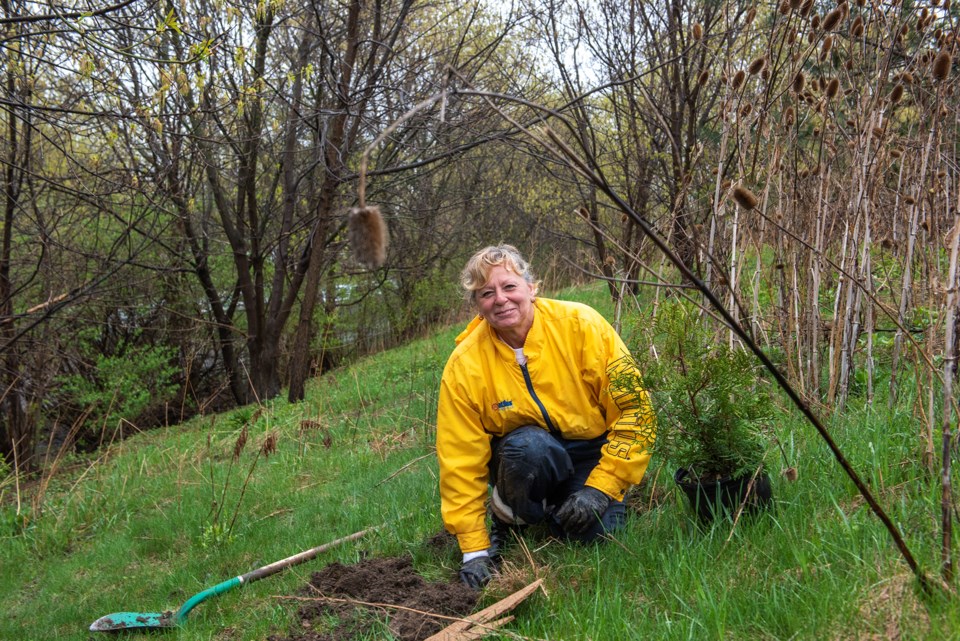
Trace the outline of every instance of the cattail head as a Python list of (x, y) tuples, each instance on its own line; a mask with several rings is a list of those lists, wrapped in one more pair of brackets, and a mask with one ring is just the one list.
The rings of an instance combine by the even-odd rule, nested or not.
[(752, 7), (748, 11), (745, 18), (745, 25), (748, 26), (752, 23), (756, 16), (756, 8)]
[(766, 61), (764, 56), (761, 56), (752, 61), (748, 68), (748, 72), (752, 75), (756, 75), (758, 73), (764, 68)]
[(889, 99), (891, 104), (895, 104), (900, 101), (902, 97), (904, 92), (904, 88), (903, 84), (898, 84), (890, 91)]
[(701, 86), (705, 85), (709, 78), (709, 71), (705, 70), (701, 72), (696, 83)]
[(826, 15), (823, 20), (822, 25), (823, 31), (832, 31), (838, 25), (844, 14), (844, 11), (840, 6)]
[(386, 252), (388, 240), (387, 228), (379, 208), (375, 206), (352, 208), (348, 219), (348, 239), (356, 260), (370, 268), (380, 268), (386, 260)]
[(747, 210), (752, 210), (758, 205), (758, 198), (747, 188), (741, 185), (737, 185), (733, 190), (733, 198), (741, 207)]
[(838, 94), (840, 85), (838, 78), (834, 77), (829, 82), (826, 87), (825, 94), (828, 99), (832, 99)]
[(934, 79), (939, 82), (945, 80), (949, 75), (952, 65), (952, 57), (949, 51), (945, 48), (938, 53), (933, 62), (932, 69), (932, 75)]
[(703, 26), (699, 23), (693, 24), (692, 33), (693, 39), (696, 41), (700, 41), (703, 36)]

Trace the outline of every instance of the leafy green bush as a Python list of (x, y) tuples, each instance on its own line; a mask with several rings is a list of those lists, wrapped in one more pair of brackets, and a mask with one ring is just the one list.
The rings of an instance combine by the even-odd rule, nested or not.
[(97, 354), (87, 372), (59, 377), (61, 400), (90, 411), (86, 420), (95, 425), (116, 426), (122, 418), (132, 422), (149, 409), (160, 406), (173, 398), (178, 388), (175, 378), (179, 371), (175, 364), (176, 350), (170, 347), (147, 345), (129, 345), (115, 355)]
[(772, 401), (768, 390), (759, 378), (759, 365), (751, 354), (717, 341), (696, 317), (693, 309), (680, 303), (664, 303), (654, 317), (647, 316), (637, 319), (631, 350), (643, 380), (635, 380), (636, 376), (624, 375), (613, 382), (618, 389), (633, 390), (643, 386), (649, 394), (657, 415), (657, 436), (652, 453), (689, 470), (695, 478), (713, 478), (737, 475), (755, 470), (762, 461), (769, 438), (765, 425), (773, 413)]

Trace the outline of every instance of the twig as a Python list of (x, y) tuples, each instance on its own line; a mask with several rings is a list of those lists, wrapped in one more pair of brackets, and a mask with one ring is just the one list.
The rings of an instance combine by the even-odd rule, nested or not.
[(386, 482), (397, 476), (405, 470), (415, 464), (424, 459), (434, 455), (432, 451), (411, 461), (404, 465), (389, 476), (375, 484), (374, 487), (377, 487)]

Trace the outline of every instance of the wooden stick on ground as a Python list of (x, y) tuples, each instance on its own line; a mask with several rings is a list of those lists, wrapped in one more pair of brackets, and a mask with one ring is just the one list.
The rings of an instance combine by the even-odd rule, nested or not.
[(514, 608), (542, 585), (542, 578), (534, 582), (492, 605), (485, 609), (462, 620), (456, 622), (430, 637), (425, 641), (466, 641), (480, 637), (512, 619), (512, 617), (497, 618)]

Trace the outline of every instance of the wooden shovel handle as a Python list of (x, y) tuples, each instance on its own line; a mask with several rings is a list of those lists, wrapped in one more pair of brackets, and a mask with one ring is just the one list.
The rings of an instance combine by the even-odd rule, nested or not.
[(241, 583), (246, 584), (270, 576), (290, 567), (312, 559), (319, 554), (344, 543), (356, 540), (369, 533), (379, 528), (371, 527), (302, 552), (251, 571), (239, 577)]

